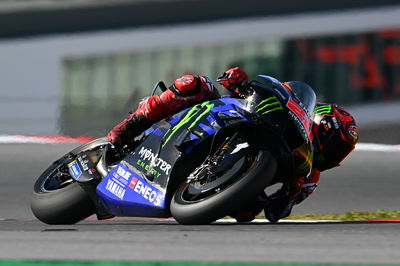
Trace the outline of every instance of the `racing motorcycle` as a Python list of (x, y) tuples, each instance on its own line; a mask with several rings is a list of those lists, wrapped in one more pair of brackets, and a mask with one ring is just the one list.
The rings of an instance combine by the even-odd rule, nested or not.
[[(312, 144), (311, 121), (316, 99), (315, 93), (307, 84), (302, 88), (286, 87), (274, 78), (260, 74), (261, 81), (251, 81), (242, 98), (224, 97), (201, 103), (156, 123), (142, 134), (134, 139), (133, 145), (117, 148), (105, 138), (100, 138), (76, 148), (55, 162), (39, 177), (34, 186), (31, 204), (32, 213), (41, 221), (48, 224), (72, 224), (96, 213), (98, 219), (105, 219), (117, 216), (150, 217), (172, 217), (181, 224), (207, 224), (244, 208), (253, 202), (267, 187), (280, 181), (284, 177), (305, 175), (311, 171), (312, 153)], [(167, 89), (163, 83), (159, 82), (155, 88)]]

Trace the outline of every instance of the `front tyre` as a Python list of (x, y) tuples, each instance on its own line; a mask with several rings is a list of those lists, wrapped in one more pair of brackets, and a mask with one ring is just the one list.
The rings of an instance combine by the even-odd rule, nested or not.
[(181, 224), (208, 224), (231, 213), (232, 213), (244, 206), (261, 193), (274, 177), (277, 170), (277, 160), (267, 151), (262, 150), (252, 155), (248, 155), (237, 161), (230, 171), (208, 184), (195, 184), (191, 181), (183, 184), (178, 188), (173, 197), (171, 203), (170, 208), (172, 216)]

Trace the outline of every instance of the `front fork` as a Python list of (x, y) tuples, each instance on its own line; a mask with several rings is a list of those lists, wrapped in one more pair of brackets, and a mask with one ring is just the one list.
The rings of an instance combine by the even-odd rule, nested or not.
[[(92, 165), (91, 167), (92, 171), (96, 170), (96, 172), (93, 172), (92, 175), (86, 175), (86, 172), (84, 171), (86, 178), (79, 178), (77, 181), (81, 188), (84, 190), (91, 200), (96, 210), (96, 213), (98, 220), (108, 219), (114, 217), (114, 216), (109, 213), (105, 208), (99, 199), (96, 192), (96, 188), (103, 178), (107, 175), (109, 171), (107, 163), (107, 153), (110, 147), (109, 145), (104, 145), (102, 152), (98, 155), (98, 159), (93, 161), (89, 160)], [(76, 154), (76, 158), (85, 156), (88, 157), (86, 153), (91, 151), (84, 151), (81, 153)]]
[[(239, 133), (235, 132), (232, 136), (226, 138), (214, 154), (208, 156), (205, 160), (203, 164), (198, 167), (189, 175), (188, 180), (189, 182), (193, 180), (196, 181), (203, 178), (213, 175), (224, 172), (232, 168), (235, 163), (236, 163), (237, 159), (242, 157), (240, 151), (250, 146), (247, 142), (244, 141), (240, 142)], [(227, 160), (224, 157), (228, 155), (232, 157)], [(227, 153), (231, 150), (230, 154)]]
[(211, 162), (213, 162), (214, 165), (218, 165), (218, 164), (227, 152), (231, 147), (236, 139), (238, 135), (238, 132), (235, 132), (231, 137), (227, 137), (214, 154), (214, 155), (208, 157)]

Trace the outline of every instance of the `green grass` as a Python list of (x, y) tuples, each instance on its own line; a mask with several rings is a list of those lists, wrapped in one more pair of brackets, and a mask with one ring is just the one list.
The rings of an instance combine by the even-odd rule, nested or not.
[(284, 219), (297, 220), (331, 220), (352, 221), (356, 221), (391, 220), (400, 220), (400, 211), (394, 211), (378, 210), (376, 211), (352, 211), (344, 213), (339, 214), (335, 213), (319, 214), (294, 214)]

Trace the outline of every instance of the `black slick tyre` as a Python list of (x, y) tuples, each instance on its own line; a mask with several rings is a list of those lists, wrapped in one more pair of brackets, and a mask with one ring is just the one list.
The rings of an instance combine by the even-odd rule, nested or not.
[(232, 183), (211, 195), (198, 200), (192, 200), (187, 198), (185, 194), (189, 185), (186, 182), (179, 186), (172, 199), (170, 207), (172, 216), (181, 224), (208, 224), (237, 210), (261, 193), (267, 185), (271, 182), (275, 175), (277, 170), (277, 160), (267, 151), (261, 150), (254, 157), (254, 161), (250, 167), (238, 178)]
[(45, 223), (50, 224), (73, 224), (95, 213), (95, 208), (90, 199), (78, 183), (72, 183), (62, 188), (49, 191), (44, 188), (44, 185), (48, 176), (59, 166), (55, 163), (44, 172), (35, 183), (31, 201), (31, 209), (36, 218)]
[(106, 138), (100, 138), (82, 145), (73, 150), (68, 154), (52, 164), (49, 168), (42, 173), (34, 185), (31, 201), (31, 209), (34, 216), (44, 223), (51, 224), (73, 224), (82, 220), (95, 213), (95, 207), (91, 200), (87, 194), (78, 183), (74, 182), (69, 175), (67, 168), (67, 164), (71, 162), (77, 154), (83, 151), (88, 150), (107, 144)]

